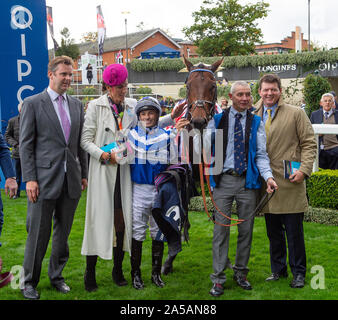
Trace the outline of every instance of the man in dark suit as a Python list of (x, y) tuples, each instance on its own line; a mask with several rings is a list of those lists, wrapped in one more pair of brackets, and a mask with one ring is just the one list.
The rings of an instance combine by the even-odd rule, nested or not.
[(27, 230), (28, 234), (23, 265), (24, 271), (24, 286), (21, 291), (26, 299), (39, 299), (39, 294), (36, 289), (40, 276), (42, 261), (46, 252), (51, 232), (51, 225), (53, 220), (52, 250), (48, 270), (48, 275), (52, 285), (57, 290), (66, 294), (70, 289), (62, 276), (62, 272), (69, 257), (68, 238), (70, 233), (74, 215), (81, 193), (87, 186), (87, 155), (80, 147), (80, 138), (84, 120), (84, 114), (83, 107), (80, 101), (67, 95), (66, 91), (70, 85), (73, 69), (73, 60), (66, 56), (61, 56), (51, 60), (48, 66), (49, 87), (41, 93), (25, 99), (22, 108), (20, 123), (20, 152), (23, 180), (26, 184), (26, 190), (28, 199), (27, 212)]
[[(323, 169), (331, 169), (333, 170), (338, 169), (338, 135), (331, 135), (328, 134), (319, 136), (319, 167)], [(323, 107), (318, 110), (311, 113), (310, 120), (312, 124), (338, 124), (338, 111), (334, 107), (334, 96), (330, 93), (324, 93), (319, 104)]]
[(18, 189), (17, 194), (12, 198), (14, 199), (20, 197), (21, 175), (22, 177), (21, 170), (21, 165), (19, 151), (19, 133), (20, 119), (20, 115), (22, 104), (20, 103), (18, 107), (19, 114), (18, 115), (14, 117), (9, 119), (6, 131), (4, 136), (5, 136), (6, 141), (12, 148), (12, 157), (14, 161), (14, 165), (16, 176), (16, 180), (18, 185)]
[[(5, 190), (6, 196), (9, 192), (10, 199), (16, 195), (17, 190), (17, 186), (14, 168), (13, 168), (9, 149), (2, 134), (0, 132), (0, 166), (6, 180), (5, 183)], [(1, 196), (1, 193), (0, 196), (0, 237), (1, 235), (4, 222), (3, 207)], [(1, 246), (2, 245), (0, 241), (0, 248)]]

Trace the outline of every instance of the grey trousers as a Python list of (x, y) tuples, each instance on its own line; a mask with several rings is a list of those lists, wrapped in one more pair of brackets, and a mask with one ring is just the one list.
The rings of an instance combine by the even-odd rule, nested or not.
[[(213, 194), (216, 205), (226, 216), (231, 216), (231, 209), (233, 201), (236, 200), (238, 218), (246, 220), (237, 226), (238, 230), (237, 247), (235, 262), (233, 267), (234, 273), (246, 276), (249, 270), (247, 266), (249, 259), (252, 239), (252, 235), (254, 220), (254, 212), (256, 205), (256, 190), (245, 188), (245, 177), (234, 177), (223, 173), (218, 187), (214, 189)], [(213, 242), (213, 272), (210, 277), (212, 282), (223, 284), (226, 280), (225, 270), (230, 264), (228, 257), (230, 234), (230, 229), (235, 227), (226, 227), (216, 224), (214, 225)], [(224, 217), (215, 210), (215, 221), (224, 224), (230, 224), (235, 222)]]
[(68, 196), (66, 183), (59, 198), (55, 200), (50, 200), (38, 198), (37, 203), (32, 203), (28, 201), (27, 210), (27, 221), (26, 226), (28, 234), (26, 243), (23, 266), (24, 270), (24, 283), (36, 287), (39, 281), (40, 277), (42, 262), (46, 252), (50, 238), (53, 220), (52, 247), (48, 270), (48, 275), (52, 284), (64, 281), (62, 276), (62, 272), (68, 260), (69, 256), (68, 237), (70, 233), (73, 221), (74, 215), (79, 199), (70, 199)]

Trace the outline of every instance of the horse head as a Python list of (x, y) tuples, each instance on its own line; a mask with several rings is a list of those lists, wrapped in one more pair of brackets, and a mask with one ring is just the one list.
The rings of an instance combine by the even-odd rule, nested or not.
[(183, 56), (185, 64), (189, 72), (186, 82), (187, 92), (187, 99), (188, 109), (187, 116), (191, 121), (192, 127), (200, 130), (204, 129), (209, 121), (213, 117), (215, 110), (215, 105), (217, 98), (217, 88), (215, 76), (214, 74), (223, 61), (223, 58), (217, 61), (210, 66), (202, 63), (194, 66), (192, 63)]

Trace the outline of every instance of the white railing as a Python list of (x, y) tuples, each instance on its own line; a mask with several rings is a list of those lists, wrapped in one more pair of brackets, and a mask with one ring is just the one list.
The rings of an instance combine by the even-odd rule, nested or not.
[[(319, 146), (319, 135), (324, 134), (333, 134), (338, 135), (338, 124), (312, 124), (314, 131), (317, 144)], [(314, 172), (318, 171), (319, 165), (319, 147), (318, 147), (317, 148), (316, 158), (313, 167), (313, 172)]]

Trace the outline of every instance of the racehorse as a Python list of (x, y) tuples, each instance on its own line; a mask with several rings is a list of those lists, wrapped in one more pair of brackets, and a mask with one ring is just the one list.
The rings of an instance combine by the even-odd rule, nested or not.
[[(207, 66), (201, 63), (195, 66), (183, 56), (185, 65), (186, 65), (189, 72), (186, 82), (187, 92), (187, 117), (191, 119), (192, 128), (198, 129), (201, 133), (205, 128), (216, 112), (217, 90), (216, 78), (214, 74), (221, 64), (224, 58), (217, 61), (210, 66)], [(206, 212), (210, 219), (212, 219), (209, 214), (206, 203), (206, 199), (204, 189), (204, 180), (208, 181), (207, 182), (209, 193), (214, 207), (219, 213), (235, 223), (222, 226), (234, 226), (244, 221), (242, 220), (229, 217), (219, 210), (215, 203), (211, 193), (211, 190), (208, 177), (204, 174), (204, 162), (206, 159), (199, 155), (199, 164), (192, 162), (193, 174), (194, 181), (199, 178), (204, 205)], [(189, 158), (194, 161), (195, 157), (194, 156), (195, 149), (193, 146), (193, 142), (190, 135), (189, 144)], [(201, 139), (201, 152), (204, 152), (203, 147), (203, 139)]]
[(191, 122), (192, 127), (200, 130), (204, 129), (209, 121), (215, 113), (217, 97), (217, 87), (215, 75), (214, 73), (219, 67), (223, 61), (223, 58), (217, 61), (210, 66), (205, 65), (201, 63), (195, 66), (183, 56), (185, 64), (189, 72), (189, 74), (186, 81), (187, 95), (186, 99), (188, 108), (186, 116)]
[[(195, 66), (187, 59), (183, 55), (184, 62), (189, 73), (186, 82), (187, 93), (186, 102), (186, 111), (184, 117), (191, 121), (188, 130), (197, 129), (201, 133), (205, 128), (214, 115), (216, 110), (217, 94), (217, 87), (215, 73), (223, 61), (223, 58), (217, 61), (210, 66), (200, 63)], [(193, 179), (197, 181), (199, 170), (198, 165), (193, 163), (193, 159), (197, 159), (194, 155), (193, 140), (191, 134), (188, 141), (182, 150), (186, 150), (188, 146), (187, 158), (192, 166)], [(161, 271), (165, 274), (171, 273), (173, 268), (172, 264), (176, 256), (168, 256)], [(190, 224), (187, 215), (184, 228), (187, 235)], [(186, 213), (189, 208), (185, 208)], [(187, 240), (188, 236), (184, 239)]]

